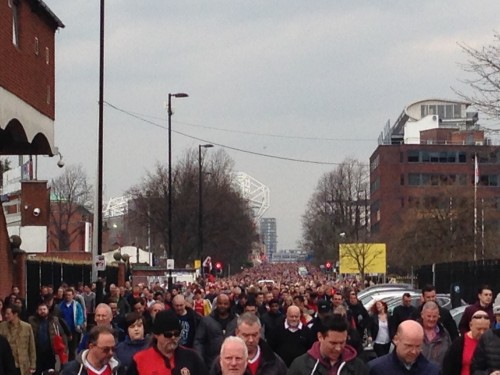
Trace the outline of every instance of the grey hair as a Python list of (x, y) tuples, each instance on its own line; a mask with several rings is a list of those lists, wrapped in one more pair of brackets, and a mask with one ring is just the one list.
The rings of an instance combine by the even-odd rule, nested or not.
[(435, 302), (433, 301), (429, 301), (425, 303), (422, 308), (422, 312), (428, 310), (439, 310), (439, 305)]
[(244, 323), (251, 326), (255, 325), (255, 324), (259, 326), (260, 329), (262, 325), (259, 318), (256, 314), (248, 312), (240, 315), (237, 319), (237, 327), (239, 327)]
[(240, 345), (243, 349), (244, 359), (245, 363), (248, 359), (248, 351), (247, 347), (245, 343), (240, 337), (234, 336), (228, 336), (224, 341), (222, 344), (220, 352), (220, 357), (223, 358), (223, 353), (226, 346), (227, 345), (231, 343), (236, 343)]

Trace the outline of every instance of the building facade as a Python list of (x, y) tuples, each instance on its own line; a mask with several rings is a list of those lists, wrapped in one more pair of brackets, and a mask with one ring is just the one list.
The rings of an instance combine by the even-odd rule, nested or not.
[[(500, 197), (500, 149), (497, 140), (488, 137), (478, 124), (478, 113), (467, 111), (468, 103), (456, 101), (431, 99), (417, 102), (406, 107), (393, 125), (387, 124), (383, 134), (379, 137), (379, 145), (370, 158), (370, 219), (372, 242), (387, 242), (388, 253), (398, 251), (394, 240), (410, 208), (418, 215), (423, 215), (443, 204), (447, 205), (450, 225), (453, 225), (453, 215), (460, 200), (474, 200), (475, 205), (480, 202), (480, 208), (487, 205), (495, 210)], [(477, 217), (475, 222), (471, 213), (470, 228), (477, 224)]]
[(0, 54), (2, 61), (0, 68), (0, 154), (7, 155), (53, 155), (58, 153), (54, 143), (55, 91), (55, 31), (64, 26), (57, 16), (40, 0), (5, 0), (0, 3)]
[(262, 218), (260, 221), (260, 229), (261, 241), (265, 246), (265, 250), (266, 256), (269, 261), (273, 261), (273, 257), (277, 250), (277, 229), (276, 218)]

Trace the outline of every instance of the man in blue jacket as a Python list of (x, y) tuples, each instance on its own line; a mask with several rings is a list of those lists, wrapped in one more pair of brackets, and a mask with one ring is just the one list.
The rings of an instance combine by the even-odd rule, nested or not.
[(80, 341), (82, 331), (84, 323), (84, 317), (83, 308), (79, 302), (74, 299), (75, 295), (73, 289), (69, 288), (64, 292), (65, 300), (60, 303), (59, 306), (61, 316), (67, 324), (71, 332), (71, 336), (69, 339), (68, 349), (69, 353), (69, 360), (75, 359), (77, 346)]
[(406, 320), (399, 325), (397, 332), (393, 340), (396, 346), (393, 352), (375, 359), (369, 363), (370, 369), (369, 375), (384, 375), (388, 374), (395, 375), (404, 375), (408, 374), (415, 375), (439, 375), (440, 371), (438, 367), (426, 359), (421, 352), (424, 338), (424, 332), (422, 327), (418, 322), (411, 320)]

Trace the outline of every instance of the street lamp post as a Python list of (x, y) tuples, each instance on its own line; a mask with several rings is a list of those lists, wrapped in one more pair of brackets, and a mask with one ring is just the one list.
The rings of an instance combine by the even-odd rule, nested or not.
[[(185, 93), (179, 93), (173, 94), (169, 93), (168, 96), (168, 259), (172, 259), (172, 241), (173, 243), (172, 234), (172, 143), (171, 118), (173, 113), (171, 107), (171, 97), (184, 98), (189, 96)], [(173, 282), (172, 277), (172, 271), (170, 268), (168, 271), (168, 285), (169, 291), (171, 291)]]
[(199, 259), (200, 263), (200, 271), (202, 278), (204, 277), (203, 266), (201, 263), (202, 262), (203, 246), (203, 204), (202, 185), (203, 181), (202, 170), (202, 148), (210, 148), (214, 146), (211, 144), (205, 144), (203, 145), (199, 145), (199, 156), (198, 160), (199, 164), (199, 201), (198, 224), (198, 233), (199, 237), (197, 258)]

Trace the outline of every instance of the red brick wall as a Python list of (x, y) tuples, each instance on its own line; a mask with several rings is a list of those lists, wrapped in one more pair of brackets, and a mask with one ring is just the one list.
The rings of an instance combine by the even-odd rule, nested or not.
[[(8, 5), (8, 0), (1, 0), (0, 5), (0, 54), (2, 63), (0, 65), (0, 85), (34, 107), (49, 118), (54, 119), (55, 74), (54, 55), (55, 44), (54, 39), (55, 29), (47, 21), (45, 17), (33, 12), (27, 0), (21, 0), (18, 5), (19, 23), (19, 48), (12, 43), (12, 28), (13, 23), (12, 10)], [(38, 38), (38, 56), (35, 52), (35, 37)], [(48, 51), (48, 65), (46, 61), (46, 47)]]

